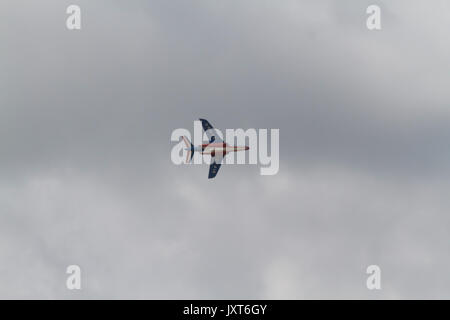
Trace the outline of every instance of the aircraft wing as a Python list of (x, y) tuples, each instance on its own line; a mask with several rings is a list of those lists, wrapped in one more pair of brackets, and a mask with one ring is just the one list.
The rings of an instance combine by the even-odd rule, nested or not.
[(217, 174), (221, 166), (221, 164), (212, 163), (210, 166), (209, 171), (208, 179), (210, 179), (214, 178)]
[(211, 163), (209, 168), (209, 172), (208, 179), (210, 179), (214, 178), (217, 174), (221, 166), (223, 157), (218, 155), (216, 156), (211, 158)]
[(223, 142), (216, 130), (214, 128), (207, 120), (203, 119), (199, 119), (202, 123), (203, 130), (204, 130), (209, 140), (209, 143), (218, 142)]

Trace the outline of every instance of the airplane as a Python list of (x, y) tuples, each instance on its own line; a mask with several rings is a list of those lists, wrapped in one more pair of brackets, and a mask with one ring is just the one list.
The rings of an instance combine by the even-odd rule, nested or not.
[(224, 142), (220, 137), (214, 128), (207, 120), (203, 119), (198, 119), (201, 121), (203, 129), (205, 132), (209, 140), (209, 143), (198, 146), (194, 146), (189, 140), (186, 136), (183, 136), (184, 144), (185, 142), (187, 152), (186, 163), (190, 163), (192, 160), (195, 151), (201, 154), (207, 154), (211, 155), (211, 163), (210, 165), (208, 179), (214, 178), (217, 174), (221, 166), (223, 158), (225, 157), (227, 153), (241, 151), (249, 150), (249, 146), (231, 146)]

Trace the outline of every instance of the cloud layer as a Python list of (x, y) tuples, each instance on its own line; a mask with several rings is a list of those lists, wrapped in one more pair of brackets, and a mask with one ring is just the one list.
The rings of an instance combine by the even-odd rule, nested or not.
[[(47, 0), (36, 3), (25, 1), (5, 1), (0, 4), (0, 86), (4, 94), (0, 95), (0, 298), (446, 298), (450, 296), (448, 218), (450, 111), (449, 73), (448, 4), (442, 0), (426, 6), (418, 1), (379, 1), (382, 11), (382, 31), (370, 32), (365, 27), (367, 1), (197, 1), (190, 3), (183, 1), (78, 1), (82, 11), (82, 31), (67, 31), (65, 9), (72, 2)], [(174, 128), (192, 128), (192, 121), (202, 116), (219, 128), (280, 128), (280, 173), (274, 176), (260, 176), (257, 166), (225, 166), (214, 181), (207, 181), (207, 166), (174, 166), (170, 161), (170, 134)], [(82, 266), (83, 290), (74, 293), (65, 289), (65, 269), (70, 263)], [(365, 289), (367, 265), (378, 264), (382, 271), (382, 290), (375, 292)]]

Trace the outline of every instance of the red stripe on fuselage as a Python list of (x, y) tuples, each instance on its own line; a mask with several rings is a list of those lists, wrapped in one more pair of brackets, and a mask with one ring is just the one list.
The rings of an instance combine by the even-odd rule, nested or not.
[(202, 148), (204, 148), (208, 146), (213, 147), (225, 147), (228, 145), (225, 143), (211, 143), (209, 144), (202, 144)]

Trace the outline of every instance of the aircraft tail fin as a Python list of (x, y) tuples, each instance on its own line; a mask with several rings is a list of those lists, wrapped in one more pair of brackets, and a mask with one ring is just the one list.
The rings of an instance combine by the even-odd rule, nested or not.
[(186, 149), (184, 150), (187, 150), (186, 163), (187, 164), (191, 162), (194, 154), (194, 146), (189, 140), (186, 136), (182, 136), (183, 140), (186, 146)]

